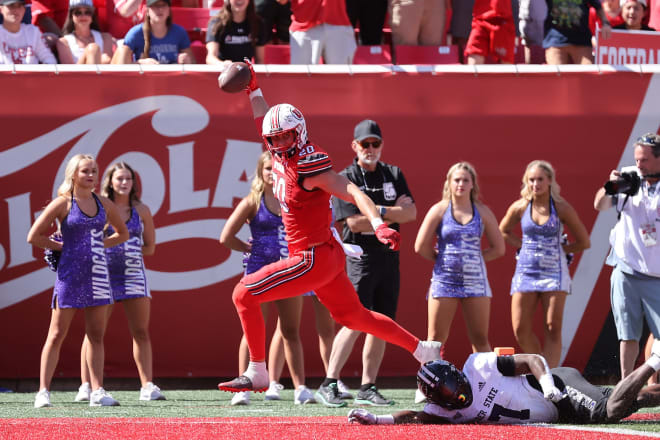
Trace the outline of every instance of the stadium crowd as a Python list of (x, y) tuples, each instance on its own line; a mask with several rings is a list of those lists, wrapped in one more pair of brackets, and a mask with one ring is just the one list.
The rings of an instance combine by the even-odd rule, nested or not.
[[(194, 63), (223, 64), (248, 58), (257, 63), (280, 64), (306, 64), (397, 63), (397, 57), (409, 64), (480, 63), (507, 63), (590, 64), (594, 62), (593, 45), (596, 26), (600, 26), (603, 38), (607, 38), (612, 29), (652, 31), (660, 25), (660, 0), (602, 0), (515, 0), (215, 0), (211, 3), (206, 0), (0, 0), (0, 14), (4, 20), (0, 29), (0, 63), (7, 64), (61, 63), (65, 64)], [(417, 51), (414, 47), (431, 47), (435, 53)], [(438, 59), (438, 47), (445, 47), (446, 57)]]

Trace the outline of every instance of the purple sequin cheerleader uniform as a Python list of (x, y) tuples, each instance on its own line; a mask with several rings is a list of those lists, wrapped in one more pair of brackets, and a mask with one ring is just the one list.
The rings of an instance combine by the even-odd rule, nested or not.
[(252, 237), (251, 253), (248, 259), (245, 273), (248, 274), (255, 272), (265, 265), (287, 258), (289, 254), (285, 234), (284, 228), (281, 217), (269, 211), (265, 204), (264, 198), (262, 197), (257, 213), (249, 224)]
[[(132, 298), (151, 297), (146, 278), (142, 250), (143, 223), (136, 209), (132, 206), (130, 218), (126, 223), (130, 238), (125, 242), (119, 245), (106, 249), (113, 297), (115, 301), (119, 301)], [(111, 235), (114, 231), (112, 227), (108, 227), (107, 233)]]
[(452, 206), (450, 202), (437, 229), (438, 243), (438, 255), (434, 266), (429, 295), (434, 298), (449, 297), (456, 298), (479, 297), (491, 297), (492, 293), (488, 282), (486, 268), (481, 249), (481, 237), (484, 229), (480, 215), (476, 207), (472, 203), (473, 217), (467, 224), (463, 225), (456, 221), (452, 212)]
[(81, 211), (75, 199), (71, 197), (71, 209), (60, 226), (63, 243), (62, 250), (57, 270), (57, 277), (53, 294), (52, 307), (55, 308), (56, 303), (58, 308), (83, 308), (93, 306), (105, 305), (113, 303), (111, 292), (107, 262), (104, 245), (104, 226), (106, 222), (106, 214), (102, 204), (96, 195), (92, 193), (98, 210), (92, 218)]
[(511, 285), (511, 294), (518, 292), (538, 292), (561, 291), (570, 293), (570, 285), (571, 281), (566, 260), (566, 256), (560, 243), (563, 227), (556, 211), (554, 202), (550, 198), (550, 217), (542, 226), (535, 223), (531, 216), (532, 201), (530, 201), (521, 220), (522, 238), (522, 246), (519, 253), (516, 268)]

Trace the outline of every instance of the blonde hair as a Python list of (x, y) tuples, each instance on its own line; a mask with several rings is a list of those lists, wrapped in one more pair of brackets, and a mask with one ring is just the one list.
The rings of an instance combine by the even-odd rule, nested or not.
[(479, 201), (479, 197), (480, 193), (479, 186), (477, 180), (477, 174), (472, 164), (468, 162), (462, 161), (464, 162), (459, 162), (451, 166), (447, 173), (446, 180), (444, 184), (443, 191), (443, 200), (451, 200), (451, 190), (450, 186), (451, 180), (453, 173), (459, 170), (464, 170), (468, 172), (472, 178), (472, 182), (473, 186), (470, 192), (470, 199), (473, 203)]
[(525, 172), (522, 178), (522, 187), (520, 193), (522, 198), (526, 200), (531, 201), (533, 197), (533, 193), (531, 189), (528, 185), (528, 176), (533, 168), (540, 168), (545, 172), (550, 181), (550, 194), (553, 199), (559, 201), (563, 200), (560, 194), (560, 187), (556, 181), (556, 173), (553, 167), (549, 162), (542, 160), (534, 160), (527, 165)]
[(112, 184), (112, 179), (116, 170), (126, 170), (130, 172), (132, 180), (132, 187), (129, 196), (129, 203), (132, 207), (134, 202), (140, 203), (139, 195), (140, 193), (140, 188), (135, 171), (127, 163), (123, 162), (118, 162), (112, 165), (104, 177), (101, 187), (101, 195), (107, 197), (113, 201), (115, 200), (115, 193)]
[(69, 161), (65, 169), (65, 173), (64, 180), (58, 188), (57, 193), (58, 197), (72, 193), (74, 186), (74, 177), (78, 169), (80, 162), (84, 160), (90, 160), (94, 162), (94, 165), (98, 167), (95, 159), (92, 155), (86, 154), (75, 154)]
[(252, 179), (250, 192), (248, 196), (250, 201), (255, 205), (259, 205), (264, 191), (265, 183), (263, 179), (263, 170), (265, 162), (268, 160), (272, 162), (272, 157), (270, 151), (265, 151), (258, 157), (257, 165), (253, 179)]

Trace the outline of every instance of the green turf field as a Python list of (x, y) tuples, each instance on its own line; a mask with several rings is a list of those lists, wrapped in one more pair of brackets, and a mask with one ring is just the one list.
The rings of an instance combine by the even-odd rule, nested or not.
[[(281, 392), (282, 401), (265, 401), (263, 393), (254, 395), (249, 406), (230, 406), (231, 394), (215, 390), (171, 390), (163, 389), (168, 401), (142, 402), (138, 400), (138, 391), (109, 391), (122, 405), (117, 407), (100, 407), (90, 408), (87, 403), (79, 403), (73, 402), (76, 392), (72, 391), (55, 391), (51, 393), (51, 401), (54, 407), (38, 409), (33, 408), (34, 393), (0, 393), (0, 418), (65, 417), (144, 417), (148, 418), (169, 417), (234, 417), (345, 416), (350, 408), (354, 406), (352, 400), (347, 400), (348, 406), (341, 408), (327, 408), (320, 404), (293, 405), (293, 390), (287, 389)], [(377, 414), (388, 414), (395, 411), (406, 409), (421, 410), (424, 404), (414, 404), (414, 389), (381, 389), (384, 395), (395, 400), (395, 405), (388, 407), (368, 407), (370, 411)], [(660, 408), (649, 410), (642, 410), (637, 414), (656, 413), (659, 417), (652, 417), (648, 420), (639, 417), (624, 421), (616, 425), (600, 425), (599, 427), (630, 429), (648, 432), (660, 432)]]

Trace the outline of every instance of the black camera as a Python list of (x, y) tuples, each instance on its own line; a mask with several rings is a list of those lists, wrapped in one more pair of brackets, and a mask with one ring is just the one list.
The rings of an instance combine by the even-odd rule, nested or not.
[(614, 181), (609, 181), (604, 184), (605, 193), (609, 195), (624, 194), (634, 196), (639, 191), (641, 184), (641, 177), (635, 172), (621, 172), (621, 173), (618, 179)]

